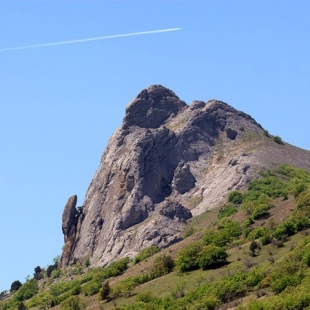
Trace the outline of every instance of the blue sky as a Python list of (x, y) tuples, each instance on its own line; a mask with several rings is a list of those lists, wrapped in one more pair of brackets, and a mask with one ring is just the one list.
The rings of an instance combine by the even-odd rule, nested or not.
[(121, 124), (127, 104), (143, 89), (152, 84), (161, 84), (171, 89), (189, 104), (194, 100), (219, 99), (249, 114), (272, 134), (281, 136), (284, 141), (305, 149), (310, 149), (309, 129), (310, 101), (309, 82), (310, 62), (310, 1), (194, 1), (129, 1), (81, 1), (57, 0), (28, 1), (0, 0), (0, 49), (83, 39), (128, 33), (182, 27), (180, 31), (119, 38), (97, 41), (20, 50), (0, 51), (0, 129), (1, 137), (0, 170), (1, 208), (0, 227), (2, 254), (0, 258), (0, 291), (8, 289), (14, 280), (24, 281), (27, 274), (32, 276), (35, 266), (47, 267), (61, 251), (63, 240), (61, 228), (61, 215), (68, 198), (74, 194), (78, 194), (78, 205), (82, 205), (87, 188), (99, 164), (100, 158), (110, 136)]

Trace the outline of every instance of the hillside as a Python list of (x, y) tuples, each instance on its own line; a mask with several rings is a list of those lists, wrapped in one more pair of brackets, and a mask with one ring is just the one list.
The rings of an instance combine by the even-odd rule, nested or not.
[(104, 268), (91, 268), (88, 262), (76, 264), (62, 271), (56, 267), (48, 275), (47, 270), (41, 270), (42, 279), (30, 279), (8, 299), (0, 303), (0, 309), (22, 309), (27, 306), (31, 309), (43, 309), (47, 308), (62, 309), (238, 309), (306, 309), (310, 307), (309, 291), (310, 277), (310, 239), (308, 235), (310, 226), (310, 173), (287, 165), (283, 165), (278, 168), (260, 173), (259, 179), (251, 181), (246, 191), (231, 191), (228, 199), (220, 208), (208, 211), (192, 219), (183, 232), (184, 240), (160, 251), (155, 246), (142, 251), (134, 260), (124, 259), (115, 262)]
[(65, 243), (62, 255), (46, 268), (38, 266), (24, 284), (14, 281), (9, 292), (2, 292), (0, 296), (0, 310), (23, 309), (133, 309), (261, 309), (302, 309), (310, 307), (310, 301), (305, 292), (309, 290), (310, 240), (308, 236), (310, 225), (310, 152), (291, 145), (272, 135), (250, 116), (220, 101), (195, 101), (189, 106), (172, 91), (160, 85), (154, 85), (143, 90), (128, 104), (122, 125), (111, 137), (88, 189), (83, 204), (77, 207), (78, 196), (74, 195), (69, 198), (62, 215), (62, 228)]

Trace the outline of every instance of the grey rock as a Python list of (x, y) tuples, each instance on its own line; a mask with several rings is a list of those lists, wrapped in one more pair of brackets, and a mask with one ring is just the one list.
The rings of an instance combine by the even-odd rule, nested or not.
[(231, 190), (243, 190), (252, 179), (257, 177), (260, 170), (274, 167), (279, 163), (286, 163), (310, 170), (310, 152), (299, 149), (286, 143), (280, 147), (264, 134), (263, 128), (250, 116), (220, 101), (212, 100), (207, 102), (194, 101), (189, 107), (170, 90), (160, 85), (156, 85), (143, 90), (127, 107), (122, 126), (113, 134), (101, 158), (101, 162), (87, 191), (82, 213), (76, 216), (75, 205), (72, 201), (66, 205), (63, 217), (63, 230), (65, 237), (65, 246), (61, 262), (63, 267), (88, 258), (93, 266), (103, 266), (116, 259), (126, 256), (133, 257), (143, 248), (154, 245), (162, 248), (180, 240), (182, 228), (190, 218), (223, 204)]
[(179, 203), (178, 202), (174, 202), (166, 201), (166, 203), (162, 205), (160, 210), (160, 214), (171, 219), (173, 219), (175, 218), (187, 220), (191, 218), (192, 216), (191, 212)]
[(64, 235), (65, 240), (65, 242), (68, 237), (73, 226), (75, 225), (77, 212), (76, 207), (77, 200), (77, 196), (76, 195), (72, 195), (68, 200), (65, 206), (62, 216), (62, 231)]

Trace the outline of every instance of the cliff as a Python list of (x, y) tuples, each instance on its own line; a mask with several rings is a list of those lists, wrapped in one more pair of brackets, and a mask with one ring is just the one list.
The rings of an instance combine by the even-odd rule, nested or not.
[(75, 262), (89, 259), (92, 265), (105, 265), (115, 259), (126, 256), (133, 257), (143, 248), (153, 245), (163, 248), (181, 239), (180, 233), (189, 219), (221, 204), (231, 190), (243, 190), (251, 179), (258, 177), (258, 171), (284, 163), (310, 170), (310, 152), (298, 148), (286, 143), (280, 144), (274, 141), (252, 117), (220, 101), (212, 100), (207, 102), (195, 101), (189, 106), (170, 90), (160, 85), (154, 85), (140, 92), (136, 98), (126, 107), (126, 114), (120, 128), (113, 134), (103, 155), (98, 169), (88, 189), (82, 208), (76, 209), (76, 196), (70, 197), (64, 211), (62, 225), (65, 241), (65, 246), (60, 265), (65, 267)]

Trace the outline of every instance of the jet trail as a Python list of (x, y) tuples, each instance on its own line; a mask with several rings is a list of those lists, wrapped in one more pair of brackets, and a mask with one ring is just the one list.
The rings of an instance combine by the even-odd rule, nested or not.
[(138, 32), (123, 34), (114, 35), (98, 37), (92, 38), (75, 40), (58, 42), (41, 44), (24, 46), (7, 48), (0, 49), (0, 53), (1, 52), (16, 50), (44, 47), (62, 45), (69, 44), (73, 44), (85, 42), (104, 40), (109, 39), (125, 37), (143, 35), (168, 32), (181, 30), (183, 28), (172, 28), (168, 29), (165, 29), (148, 31)]

